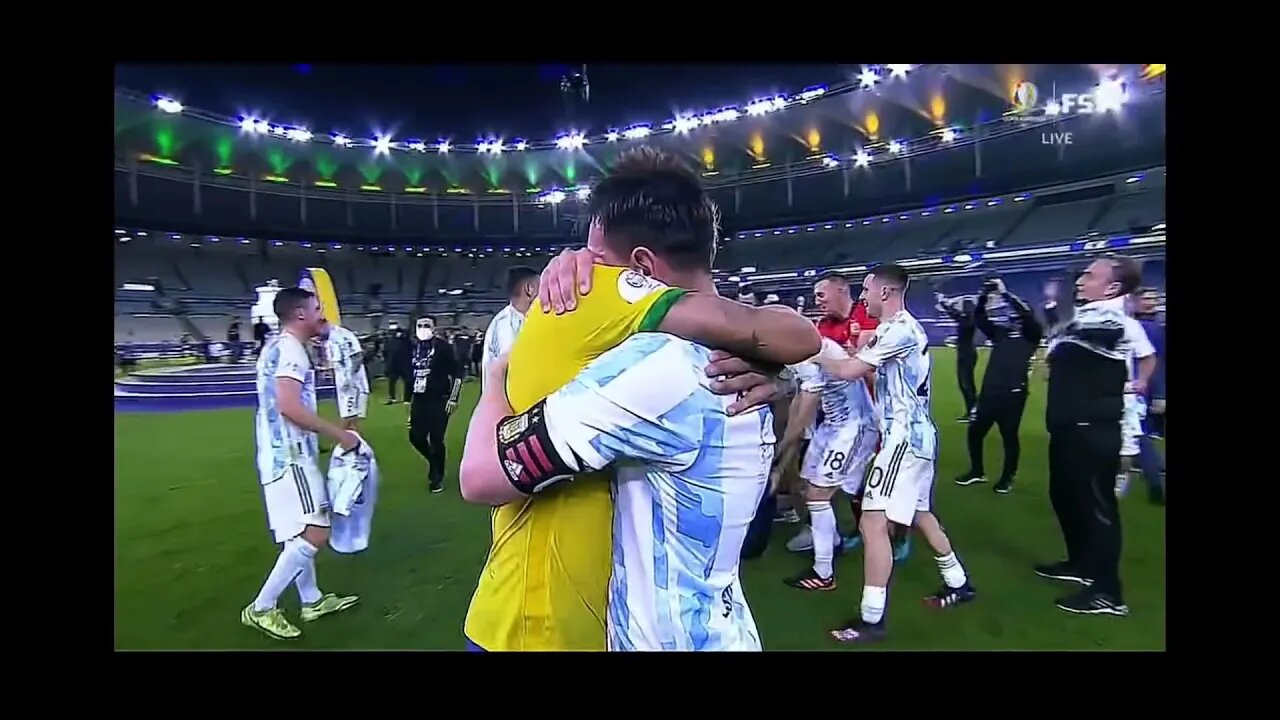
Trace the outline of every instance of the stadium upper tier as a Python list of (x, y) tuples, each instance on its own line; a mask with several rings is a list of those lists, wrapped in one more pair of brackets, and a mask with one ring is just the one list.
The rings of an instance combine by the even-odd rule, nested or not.
[[(928, 67), (912, 74), (910, 83), (887, 83), (875, 90), (819, 97), (780, 112), (653, 135), (642, 140), (680, 153), (700, 168), (730, 232), (779, 223), (815, 222), (834, 215), (856, 217), (927, 204), (938, 198), (989, 196), (1160, 165), (1164, 160), (1164, 94), (1153, 84), (1134, 84), (1129, 101), (1116, 111), (1056, 115), (1013, 112), (1001, 81), (967, 75), (969, 66)], [(583, 206), (581, 192), (632, 140), (594, 141), (582, 146), (527, 151), (438, 153), (399, 148), (383, 153), (368, 147), (335, 147), (331, 142), (290, 140), (286, 133), (246, 131), (185, 111), (173, 114), (117, 96), (115, 204), (118, 223), (160, 227), (184, 233), (270, 236), (288, 240), (406, 242), (426, 236), (469, 245), (502, 240), (550, 240), (575, 233)], [(1089, 82), (1083, 78), (1051, 78), (1057, 89)], [(1036, 76), (1045, 100), (1052, 85)]]
[[(560, 248), (581, 244), (568, 236), (547, 245), (506, 243), (468, 247), (428, 243), (430, 238), (395, 246), (291, 241), (188, 235), (153, 229), (119, 228), (116, 232), (116, 284), (160, 282), (164, 289), (190, 304), (220, 307), (228, 301), (241, 304), (269, 279), (292, 283), (303, 267), (322, 266), (328, 269), (342, 298), (360, 303), (376, 294), (386, 303), (414, 302), (483, 308), (501, 302), (507, 269), (518, 264), (539, 268)], [(1146, 232), (1164, 222), (1164, 170), (1160, 168), (1080, 183), (908, 209), (899, 212), (796, 226), (778, 226), (741, 231), (725, 240), (717, 258), (718, 278), (784, 270), (815, 272), (856, 263), (884, 262), (995, 247), (1003, 248), (1099, 235)], [(131, 292), (121, 290), (118, 298), (132, 301)]]

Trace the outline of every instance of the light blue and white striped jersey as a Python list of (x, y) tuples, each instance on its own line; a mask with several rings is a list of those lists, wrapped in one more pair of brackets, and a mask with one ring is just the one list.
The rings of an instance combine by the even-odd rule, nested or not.
[[(824, 371), (816, 362), (807, 361), (793, 366), (800, 383), (801, 392), (819, 393), (824, 424), (834, 427), (841, 427), (864, 423), (869, 427), (877, 427), (876, 410), (866, 383), (860, 379), (856, 381), (846, 381)], [(834, 340), (823, 338), (819, 356), (837, 358), (848, 358), (847, 354)]]
[(308, 355), (301, 341), (289, 332), (282, 332), (268, 340), (257, 361), (256, 369), (257, 405), (256, 419), (257, 461), (261, 484), (266, 484), (277, 478), (293, 463), (310, 464), (318, 468), (318, 436), (295, 425), (280, 413), (277, 404), (276, 378), (291, 378), (302, 383), (301, 398), (302, 404), (313, 411), (317, 408), (315, 373)]
[(325, 341), (325, 350), (334, 370), (336, 388), (340, 398), (369, 393), (370, 388), (362, 357), (363, 349), (355, 333), (339, 325), (330, 325), (329, 334)]
[(882, 319), (872, 339), (857, 354), (857, 358), (877, 368), (876, 401), (883, 447), (905, 441), (914, 456), (927, 460), (936, 459), (936, 428), (931, 418), (930, 396), (931, 384), (931, 360), (928, 354), (928, 340), (920, 323), (904, 309), (888, 319)]
[(595, 360), (566, 386), (546, 399), (547, 428), (561, 459), (593, 469), (616, 466), (612, 562), (607, 621), (609, 650), (761, 650), (760, 639), (739, 580), (740, 555), (745, 536), (766, 487), (774, 450), (773, 419), (767, 407), (730, 418), (725, 409), (735, 398), (712, 394), (704, 369), (711, 353), (706, 348), (666, 334), (641, 332)]
[(525, 316), (509, 304), (493, 317), (487, 328), (484, 337), (485, 350), (482, 359), (482, 389), (491, 363), (501, 356), (510, 353), (516, 338), (525, 320)]

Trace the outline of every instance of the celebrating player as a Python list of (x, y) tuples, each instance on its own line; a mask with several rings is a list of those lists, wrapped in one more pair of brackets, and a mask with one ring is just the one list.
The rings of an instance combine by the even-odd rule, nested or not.
[[(591, 362), (636, 332), (654, 330), (778, 363), (797, 362), (817, 353), (819, 338), (808, 320), (784, 308), (750, 308), (708, 292), (690, 292), (678, 288), (699, 287), (695, 279), (709, 273), (717, 239), (718, 211), (701, 186), (698, 176), (668, 154), (647, 147), (622, 155), (590, 195), (591, 221), (586, 250), (568, 251), (549, 263), (540, 280), (539, 296), (513, 346), (506, 382), (507, 396), (515, 412), (522, 413), (569, 382)], [(602, 650), (607, 646), (604, 622), (611, 562), (612, 510), (609, 482), (586, 475), (546, 493), (497, 508), (493, 515), (493, 543), (468, 612), (465, 630), (469, 648), (480, 650)], [(738, 379), (759, 384), (766, 400), (772, 397), (761, 377), (749, 374)]]
[(616, 468), (611, 577), (608, 587), (607, 646), (610, 651), (651, 650), (762, 650), (760, 640), (738, 578), (741, 547), (767, 483), (774, 442), (771, 412), (765, 407), (732, 416), (727, 412), (733, 398), (714, 394), (704, 369), (710, 361), (710, 349), (663, 333), (645, 333), (631, 337), (587, 366), (571, 383), (514, 417), (502, 390), (505, 368), (497, 364), (472, 418), (460, 473), (463, 486), (490, 503), (509, 502), (537, 493), (553, 492), (557, 483), (572, 481), (575, 474), (627, 460)]
[[(793, 461), (805, 430), (817, 416), (820, 403), (823, 416), (805, 452), (800, 474), (807, 483), (804, 493), (810, 518), (814, 563), (811, 569), (785, 582), (794, 587), (807, 590), (833, 590), (836, 586), (832, 562), (839, 536), (831, 500), (839, 487), (852, 498), (860, 498), (864, 472), (876, 450), (878, 435), (871, 398), (865, 383), (834, 378), (811, 361), (795, 366), (801, 384), (799, 396), (791, 414), (774, 473), (779, 476)], [(848, 357), (833, 339), (824, 338), (820, 357), (839, 359)]]
[(900, 265), (878, 265), (865, 278), (862, 296), (870, 315), (880, 320), (875, 336), (853, 358), (839, 359), (817, 358), (818, 365), (836, 377), (851, 380), (875, 372), (882, 445), (866, 481), (863, 498), (861, 527), (865, 550), (865, 577), (860, 618), (831, 634), (842, 642), (880, 640), (886, 634), (883, 621), (892, 566), (888, 521), (917, 526), (935, 552), (944, 587), (926, 600), (935, 607), (948, 607), (977, 597), (946, 535), (930, 508), (936, 460), (936, 428), (930, 416), (930, 361), (926, 336), (918, 321), (905, 310), (905, 294), (908, 283), (907, 273)]
[(339, 325), (327, 325), (328, 331), (324, 339), (326, 354), (333, 366), (339, 413), (345, 429), (359, 431), (359, 420), (366, 417), (370, 387), (363, 360), (363, 351), (358, 337), (351, 331)]
[(483, 370), (481, 376), (482, 387), (486, 380), (488, 365), (501, 356), (509, 354), (530, 307), (537, 296), (538, 288), (538, 273), (528, 267), (515, 267), (508, 271), (507, 288), (509, 304), (496, 314), (489, 324), (484, 336)]
[(258, 406), (256, 415), (257, 463), (265, 500), (269, 528), (283, 548), (256, 599), (241, 612), (241, 622), (276, 639), (296, 638), (302, 634), (276, 606), (279, 597), (290, 584), (296, 584), (302, 604), (301, 621), (310, 622), (358, 603), (358, 597), (323, 593), (318, 589), (314, 558), (329, 538), (331, 524), (325, 478), (318, 467), (318, 432), (331, 438), (346, 452), (359, 446), (358, 436), (317, 416), (315, 373), (305, 348), (308, 341), (325, 335), (329, 328), (316, 295), (296, 287), (281, 290), (274, 298), (274, 311), (283, 330), (267, 342), (257, 361), (257, 384)]

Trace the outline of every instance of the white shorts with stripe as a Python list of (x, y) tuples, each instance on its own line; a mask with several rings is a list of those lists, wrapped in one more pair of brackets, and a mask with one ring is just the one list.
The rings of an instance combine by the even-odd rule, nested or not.
[(353, 418), (363, 419), (367, 417), (367, 408), (369, 393), (360, 391), (347, 391), (339, 390), (337, 394), (338, 409), (340, 417), (345, 420)]
[(935, 467), (934, 460), (921, 458), (913, 454), (906, 440), (899, 440), (885, 445), (876, 457), (867, 479), (862, 505), (863, 511), (883, 511), (889, 520), (902, 525), (911, 525), (916, 512), (930, 511)]
[(814, 487), (827, 488), (841, 487), (846, 493), (855, 496), (861, 493), (863, 480), (867, 467), (875, 453), (878, 437), (878, 432), (859, 423), (837, 426), (824, 423), (815, 430), (802, 462), (800, 476)]
[(1139, 454), (1139, 439), (1143, 434), (1142, 424), (1146, 414), (1146, 406), (1143, 398), (1135, 393), (1127, 393), (1124, 397), (1124, 408), (1121, 423), (1121, 446), (1120, 457), (1132, 457)]
[(280, 476), (262, 486), (267, 512), (268, 525), (277, 543), (282, 543), (302, 533), (308, 525), (330, 527), (329, 509), (330, 505), (327, 495), (326, 479), (314, 463), (296, 463), (288, 466)]

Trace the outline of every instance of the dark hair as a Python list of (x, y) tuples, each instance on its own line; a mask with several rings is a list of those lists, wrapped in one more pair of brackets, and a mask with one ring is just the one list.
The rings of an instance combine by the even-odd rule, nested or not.
[(848, 278), (835, 271), (826, 271), (819, 276), (818, 282), (828, 281), (838, 285), (848, 286), (850, 284)]
[(273, 303), (273, 311), (281, 324), (289, 322), (294, 311), (315, 297), (314, 293), (298, 287), (290, 287), (279, 290), (275, 297)]
[(420, 315), (414, 320), (413, 324), (416, 326), (419, 321), (426, 320), (430, 320), (434, 327), (437, 323), (437, 322), (433, 315), (424, 313)]
[(891, 263), (877, 266), (870, 271), (870, 275), (874, 276), (884, 284), (904, 290), (907, 286), (909, 277), (906, 269), (899, 265)]
[(1111, 264), (1112, 280), (1120, 284), (1120, 295), (1132, 294), (1139, 286), (1142, 279), (1141, 268), (1138, 262), (1131, 258), (1123, 256), (1111, 256), (1107, 258)]
[(514, 297), (523, 284), (532, 279), (539, 278), (539, 273), (531, 268), (523, 266), (517, 266), (510, 269), (508, 272), (506, 288), (508, 298)]
[(711, 270), (719, 234), (720, 210), (706, 193), (697, 175), (674, 155), (645, 145), (623, 153), (601, 181), (591, 190), (588, 211), (591, 222), (600, 224), (606, 243), (627, 254), (639, 246), (647, 247), (677, 268)]

